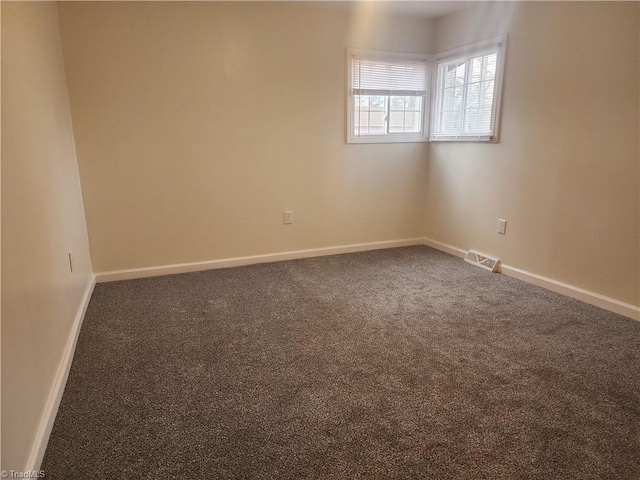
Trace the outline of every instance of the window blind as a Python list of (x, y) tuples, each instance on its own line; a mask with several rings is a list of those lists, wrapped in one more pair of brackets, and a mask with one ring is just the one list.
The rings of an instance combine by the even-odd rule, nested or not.
[(482, 54), (444, 63), (438, 65), (438, 93), (432, 121), (433, 136), (463, 137), (491, 138), (493, 126), (495, 84), (498, 55), (497, 50)]
[(352, 64), (352, 87), (354, 95), (377, 95), (420, 96), (426, 95), (427, 87), (427, 65), (426, 61), (406, 60), (377, 60), (354, 57)]

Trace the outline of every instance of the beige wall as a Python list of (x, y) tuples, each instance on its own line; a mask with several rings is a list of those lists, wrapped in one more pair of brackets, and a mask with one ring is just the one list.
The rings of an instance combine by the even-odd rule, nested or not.
[[(2, 213), (2, 346), (2, 469), (20, 469), (24, 468), (76, 314), (91, 271), (86, 230), (61, 51), (56, 6), (51, 3), (2, 3)], [(70, 274), (67, 253), (74, 252), (75, 272)]]
[[(425, 211), (424, 189), (427, 148), (425, 144), (345, 145), (345, 48), (354, 47), (428, 53), (430, 37), (427, 20), (380, 17), (367, 5), (352, 13), (342, 8), (319, 8), (296, 3), (102, 3), (66, 3), (59, 6), (61, 29), (94, 268), (97, 272), (365, 242), (422, 237)], [(294, 210), (295, 224), (283, 226), (283, 210)]]
[[(503, 262), (633, 304), (640, 305), (639, 7), (637, 3), (519, 3), (480, 6), (436, 21), (380, 16), (370, 4), (353, 11), (297, 4), (145, 3), (62, 4), (2, 2), (2, 468), (24, 468), (91, 269), (76, 154), (77, 147), (96, 271), (104, 271), (337, 245), (425, 236), (463, 248), (473, 248), (501, 257)], [(440, 144), (344, 145), (345, 47), (421, 52), (440, 51), (509, 32), (500, 144)], [(59, 13), (76, 141), (72, 129), (58, 25)], [(508, 219), (507, 236), (495, 233), (497, 217)], [(282, 225), (284, 209), (295, 211), (295, 225)], [(66, 253), (74, 251), (75, 273), (70, 273)]]
[[(518, 2), (505, 5), (483, 5), (436, 21), (436, 50), (440, 51), (509, 32), (503, 101), (501, 140), (499, 144), (430, 144), (428, 163), (426, 237), (465, 249), (474, 249), (500, 257), (504, 263), (602, 294), (635, 305), (640, 305), (639, 86), (639, 6), (637, 2), (613, 3)], [(507, 236), (496, 234), (497, 218), (508, 219)]]

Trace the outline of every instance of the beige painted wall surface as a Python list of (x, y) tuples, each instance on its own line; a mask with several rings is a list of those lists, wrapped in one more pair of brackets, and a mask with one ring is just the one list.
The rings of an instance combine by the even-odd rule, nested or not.
[[(87, 237), (60, 43), (56, 5), (51, 3), (2, 3), (2, 257), (2, 414), (2, 469), (25, 469), (36, 430), (53, 383), (77, 311), (91, 272)], [(75, 272), (71, 275), (67, 255), (70, 250), (74, 253)]]
[[(471, 248), (500, 257), (504, 263), (602, 294), (638, 306), (640, 301), (639, 87), (639, 4), (634, 2), (516, 3), (501, 6), (481, 5), (472, 10), (448, 16), (436, 22), (436, 50), (441, 51), (508, 32), (501, 137), (500, 144), (430, 144), (426, 193), (426, 235), (436, 240), (465, 249)], [(508, 219), (506, 237), (496, 234), (497, 218)]]
[[(414, 52), (430, 51), (428, 22), (418, 19), (382, 19), (365, 6), (358, 12), (290, 3), (104, 3), (66, 3), (59, 6), (63, 44), (93, 262), (96, 272), (423, 236), (426, 144), (344, 145), (346, 46)], [(283, 226), (283, 210), (294, 210), (295, 224)]]

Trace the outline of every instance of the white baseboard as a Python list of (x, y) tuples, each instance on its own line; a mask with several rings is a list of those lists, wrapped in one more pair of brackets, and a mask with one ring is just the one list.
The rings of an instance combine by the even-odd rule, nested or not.
[(635, 320), (640, 320), (640, 308), (630, 304), (590, 291), (549, 278), (526, 271), (512, 266), (500, 264), (500, 272), (508, 276), (522, 280), (585, 302), (590, 304), (625, 316)]
[(79, 307), (77, 312), (66, 344), (64, 353), (57, 372), (56, 377), (45, 406), (25, 469), (25, 471), (39, 471), (42, 462), (68, 377), (74, 354), (79, 334), (90, 299), (96, 282), (95, 275), (92, 275), (86, 287)]
[(459, 257), (464, 258), (467, 252), (465, 250), (446, 244), (433, 240), (425, 237), (424, 242), (425, 245), (452, 255)]
[(269, 254), (230, 258), (199, 262), (177, 264), (124, 270), (101, 272), (96, 274), (97, 283), (158, 276), (240, 266), (314, 257), (399, 247), (419, 245), (424, 245), (424, 238), (405, 239), (345, 245), (293, 251)]
[[(408, 239), (375, 242), (301, 250), (269, 254), (230, 258), (199, 262), (177, 264), (97, 273), (96, 278), (97, 283), (150, 277), (198, 271), (288, 260), (356, 252), (417, 245), (426, 245), (458, 257), (464, 257), (468, 251), (428, 238), (412, 238)], [(640, 308), (594, 292), (590, 291), (508, 265), (500, 264), (500, 272), (504, 274), (568, 296), (636, 320), (640, 320)]]
[[(533, 273), (508, 265), (500, 263), (499, 271), (506, 275), (547, 289), (582, 301), (590, 304), (625, 316), (635, 320), (640, 320), (640, 307), (635, 306), (606, 296), (571, 285), (540, 275)], [(426, 237), (424, 244), (441, 251), (460, 257), (464, 257), (466, 253), (465, 250), (433, 240)]]

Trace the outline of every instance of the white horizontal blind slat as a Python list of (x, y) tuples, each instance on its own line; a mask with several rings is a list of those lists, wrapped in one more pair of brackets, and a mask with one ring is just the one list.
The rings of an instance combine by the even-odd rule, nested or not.
[(427, 92), (423, 90), (400, 90), (378, 89), (367, 89), (353, 88), (353, 95), (370, 95), (377, 96), (375, 95), (390, 96), (424, 96)]
[[(367, 59), (354, 57), (352, 64), (352, 88), (356, 91), (376, 91), (388, 92), (380, 94), (387, 95), (397, 92), (408, 92), (412, 95), (425, 95), (427, 80), (427, 63), (423, 61), (409, 60), (387, 60)], [(402, 96), (406, 93), (397, 93)]]

